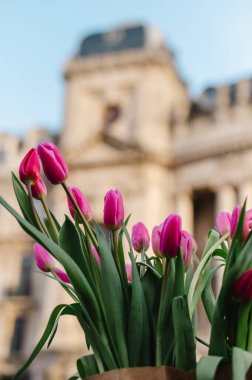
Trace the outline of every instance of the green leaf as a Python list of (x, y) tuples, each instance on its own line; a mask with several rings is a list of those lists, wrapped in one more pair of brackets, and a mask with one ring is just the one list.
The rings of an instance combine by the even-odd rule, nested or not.
[(58, 243), (58, 236), (56, 236), (55, 232), (50, 222), (46, 216), (43, 220), (45, 225), (46, 229), (48, 232), (51, 238), (54, 242)]
[[(118, 250), (119, 262), (122, 275), (123, 280), (127, 285), (127, 276), (125, 264), (125, 258), (123, 246), (123, 228), (121, 228), (118, 238)], [(124, 222), (125, 226), (127, 226), (129, 220), (131, 215), (129, 215)]]
[(156, 339), (156, 328), (157, 330), (156, 324), (158, 317), (158, 309), (155, 305), (155, 301), (160, 292), (162, 281), (150, 270), (148, 268), (142, 280), (142, 285), (145, 297), (147, 311), (150, 323), (151, 345), (150, 344), (151, 354), (151, 363), (148, 364), (155, 366)]
[(205, 288), (201, 296), (204, 308), (206, 312), (206, 314), (210, 323), (212, 324), (212, 321), (215, 307), (216, 301), (212, 288), (211, 283), (211, 278), (209, 278)]
[(156, 348), (156, 366), (165, 365), (172, 365), (171, 359), (173, 346), (174, 346), (173, 337), (173, 326), (171, 322), (172, 318), (172, 301), (174, 297), (175, 279), (175, 264), (174, 259), (169, 259), (168, 266), (168, 281), (164, 282), (164, 277), (162, 283), (161, 295), (160, 300), (157, 325)]
[(223, 235), (221, 238), (216, 241), (216, 233), (218, 233), (214, 230), (211, 230), (208, 241), (201, 260), (193, 277), (188, 293), (188, 301), (189, 313), (192, 319), (193, 310), (194, 306), (193, 303), (193, 299), (196, 287), (199, 280), (205, 267), (209, 262), (210, 258), (211, 258), (213, 253), (221, 244), (226, 238), (227, 234)]
[(204, 248), (202, 255), (202, 257), (204, 257), (206, 253), (210, 250), (213, 245), (215, 245), (220, 238), (220, 236), (219, 232), (214, 229), (211, 229), (209, 232), (208, 239)]
[(174, 329), (175, 339), (175, 359), (176, 367), (185, 370), (195, 369), (196, 365), (196, 348), (191, 320), (189, 314), (187, 301), (186, 296), (182, 297), (180, 296), (174, 298), (172, 304), (172, 312)]
[[(224, 275), (224, 280), (227, 273), (232, 266), (235, 262), (240, 252), (243, 245), (244, 245), (243, 232), (244, 221), (246, 209), (246, 201), (245, 201), (241, 211), (237, 225), (233, 236), (231, 245), (227, 259), (226, 264)], [(251, 235), (250, 234), (248, 239), (249, 240)]]
[(99, 249), (99, 253), (101, 260), (101, 285), (105, 311), (106, 311), (107, 321), (111, 335), (112, 342), (114, 349), (114, 354), (117, 361), (118, 368), (123, 367), (128, 367), (128, 356), (126, 344), (126, 326), (125, 305), (121, 283), (120, 277), (111, 251), (107, 241), (98, 225), (95, 222), (95, 229), (97, 237)]
[(32, 210), (30, 203), (29, 197), (24, 188), (22, 184), (13, 172), (12, 173), (12, 180), (13, 186), (17, 200), (23, 215), (25, 219), (29, 221), (31, 224), (36, 225), (36, 223)]
[(137, 264), (136, 262), (137, 266), (141, 267), (141, 266), (149, 268), (150, 272), (151, 270), (153, 274), (159, 279), (163, 276), (159, 274), (152, 266), (147, 263), (141, 262), (137, 262)]
[(77, 360), (77, 367), (79, 375), (82, 378), (80, 379), (85, 379), (90, 376), (93, 376), (99, 373), (96, 360), (94, 354), (90, 354), (82, 357)]
[(228, 254), (225, 250), (221, 249), (217, 249), (213, 252), (213, 256), (217, 256), (221, 257), (225, 260), (227, 259), (228, 255)]
[(129, 359), (129, 363), (130, 367), (144, 366), (149, 364), (150, 350), (150, 330), (146, 304), (142, 286), (132, 248), (131, 243), (130, 237), (126, 228), (124, 224), (122, 224), (123, 230), (129, 245), (129, 254), (132, 266), (132, 292), (130, 310), (128, 318), (128, 325), (127, 342)]
[(154, 260), (154, 267), (155, 271), (157, 271), (161, 277), (163, 274), (163, 268), (161, 260), (159, 258), (155, 257)]
[[(119, 273), (121, 280), (123, 291), (125, 301), (125, 305), (127, 314), (128, 314), (130, 305), (129, 293), (129, 289), (127, 275), (126, 268), (124, 251), (123, 242), (123, 236), (124, 236), (123, 232), (123, 228), (121, 228), (118, 238), (118, 243), (117, 245), (120, 269)], [(124, 222), (126, 226), (128, 222), (131, 215), (129, 215)]]
[(248, 302), (237, 302), (235, 306), (238, 310), (238, 318), (236, 336), (236, 341), (235, 345), (240, 348), (246, 350), (247, 348), (247, 344), (248, 336), (250, 328), (250, 316), (252, 308), (252, 301)]
[(197, 364), (196, 371), (196, 376), (197, 380), (214, 380), (216, 372), (219, 366), (224, 359), (223, 357), (215, 356), (209, 356), (205, 357), (202, 357)]
[[(61, 316), (66, 315), (71, 315), (76, 317), (79, 315), (75, 313), (76, 308), (73, 307), (75, 305), (74, 303), (73, 305), (66, 305), (59, 313), (55, 321), (52, 331), (51, 331), (49, 339), (48, 338), (47, 348), (49, 348), (53, 340), (57, 330), (59, 321)], [(81, 305), (76, 304), (79, 306)]]
[(184, 296), (185, 292), (184, 281), (185, 281), (185, 277), (184, 262), (182, 252), (180, 248), (178, 254), (176, 258), (175, 269), (175, 281), (174, 296)]
[(59, 314), (67, 305), (63, 304), (59, 304), (61, 305), (56, 306), (51, 314), (45, 330), (41, 338), (30, 356), (23, 366), (21, 368), (14, 376), (12, 380), (15, 380), (19, 378), (27, 369), (38, 354), (41, 350), (49, 337), (54, 327), (56, 321)]
[(84, 255), (83, 255), (79, 237), (79, 235), (74, 225), (70, 219), (70, 218), (66, 216), (65, 221), (62, 226), (59, 236), (59, 245), (63, 250), (69, 254), (69, 255), (75, 262), (82, 271), (85, 275), (86, 274), (86, 270), (87, 264), (84, 259)]
[(232, 356), (232, 364), (233, 380), (246, 380), (246, 375), (252, 364), (252, 353), (243, 350), (237, 347), (233, 347)]
[(84, 311), (86, 311), (86, 307), (88, 304), (88, 312), (91, 317), (96, 321), (96, 326), (102, 331), (103, 327), (101, 327), (101, 319), (99, 307), (98, 305), (92, 289), (89, 283), (74, 260), (59, 246), (45, 235), (40, 232), (32, 225), (18, 214), (1, 196), (0, 198), (0, 202), (16, 219), (24, 230), (38, 242), (46, 249), (62, 264), (66, 271), (68, 275), (82, 306)]
[(39, 231), (27, 221), (20, 216), (1, 196), (0, 198), (0, 202), (16, 219), (23, 229), (46, 249), (62, 264), (66, 271), (75, 290), (75, 292), (80, 301), (84, 318), (84, 322), (80, 321), (85, 330), (85, 334), (87, 335), (97, 359), (99, 359), (99, 368), (104, 368), (103, 364), (107, 370), (116, 368), (116, 366), (106, 334), (105, 327), (101, 315), (101, 311), (98, 305), (92, 289), (90, 285), (78, 266), (72, 258), (60, 247), (50, 239)]
[(219, 265), (212, 269), (208, 271), (203, 272), (203, 274), (200, 282), (196, 290), (192, 301), (191, 308), (192, 312), (194, 312), (200, 299), (203, 292), (209, 280), (210, 283), (215, 274), (224, 264), (219, 264)]
[(186, 272), (185, 287), (185, 293), (188, 294), (189, 290), (193, 277), (194, 273), (192, 267), (191, 268), (190, 266)]
[(232, 300), (232, 290), (236, 280), (246, 271), (251, 264), (252, 236), (247, 240), (245, 245), (238, 255), (236, 260), (226, 273), (223, 282), (218, 299), (217, 299), (212, 322), (212, 326), (209, 353), (210, 355), (227, 357), (228, 353), (227, 341), (228, 321), (228, 317), (230, 313), (230, 307)]
[(68, 380), (76, 380), (80, 378), (80, 376), (78, 372), (75, 373), (75, 374), (71, 376)]

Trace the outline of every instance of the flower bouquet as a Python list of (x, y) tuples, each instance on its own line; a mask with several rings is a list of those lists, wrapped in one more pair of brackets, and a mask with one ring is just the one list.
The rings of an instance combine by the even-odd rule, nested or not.
[[(76, 318), (85, 335), (87, 348), (91, 348), (90, 354), (77, 359), (77, 371), (69, 380), (92, 377), (97, 380), (120, 379), (189, 379), (208, 380), (224, 377), (237, 380), (245, 379), (252, 363), (252, 239), (250, 230), (252, 226), (252, 211), (246, 211), (246, 201), (243, 207), (237, 205), (232, 214), (221, 212), (216, 219), (216, 227), (210, 230), (204, 251), (196, 256), (196, 242), (190, 233), (182, 230), (181, 217), (172, 213), (159, 225), (153, 228), (151, 239), (143, 222), (135, 224), (130, 235), (127, 229), (129, 217), (124, 218), (124, 208), (122, 195), (118, 189), (108, 191), (104, 198), (104, 228), (98, 225), (93, 219), (90, 206), (80, 189), (67, 186), (68, 167), (59, 150), (49, 141), (28, 152), (20, 164), (19, 179), (12, 173), (13, 186), (23, 217), (18, 213), (0, 196), (0, 202), (14, 217), (26, 233), (35, 240), (34, 251), (36, 264), (43, 273), (59, 283), (72, 299), (72, 304), (60, 304), (53, 310), (43, 335), (29, 358), (13, 379), (18, 379), (26, 370), (45, 344), (50, 345), (55, 335), (61, 315), (70, 315)], [(40, 175), (40, 160), (46, 177), (53, 185), (61, 185), (66, 194), (71, 218), (67, 217), (61, 226), (46, 204), (46, 186)], [(201, 298), (210, 326), (210, 341), (205, 343), (197, 334), (197, 305)], [(212, 280), (221, 268), (223, 272), (222, 285), (218, 295), (212, 291)], [(196, 341), (208, 347), (209, 354), (196, 362)], [(37, 212), (33, 199), (41, 201), (45, 212), (43, 216)], [(147, 255), (151, 240), (153, 255)], [(60, 269), (55, 259), (63, 266), (64, 270)]]

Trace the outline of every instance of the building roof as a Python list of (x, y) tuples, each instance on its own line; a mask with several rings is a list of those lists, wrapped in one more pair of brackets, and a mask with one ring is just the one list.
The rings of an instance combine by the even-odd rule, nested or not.
[(152, 27), (148, 26), (138, 25), (133, 25), (135, 26), (121, 27), (108, 32), (92, 34), (86, 37), (82, 40), (78, 54), (78, 56), (84, 57), (93, 55), (102, 54), (113, 52), (123, 51), (133, 49), (139, 49), (141, 48), (153, 50), (157, 50), (164, 47), (164, 38), (160, 32), (156, 29)]

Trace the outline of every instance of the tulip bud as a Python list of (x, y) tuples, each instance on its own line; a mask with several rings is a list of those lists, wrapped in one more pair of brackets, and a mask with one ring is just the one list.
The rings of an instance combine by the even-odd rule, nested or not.
[(136, 251), (140, 253), (144, 250), (145, 252), (149, 249), (150, 241), (150, 237), (148, 231), (146, 227), (142, 222), (135, 224), (132, 229), (132, 236), (131, 238), (133, 247)]
[(161, 232), (160, 241), (160, 251), (163, 256), (166, 256), (172, 258), (177, 256), (181, 238), (181, 217), (175, 214), (172, 214), (168, 217), (167, 217), (165, 221)]
[[(76, 187), (69, 187), (69, 191), (70, 191), (72, 195), (80, 209), (82, 213), (88, 222), (92, 220), (92, 213), (91, 208), (88, 202), (80, 190)], [(72, 202), (68, 196), (67, 198), (69, 210), (73, 219), (75, 219), (75, 215), (77, 216), (77, 220), (80, 224), (80, 219), (76, 213), (75, 208)]]
[(35, 184), (31, 186), (31, 189), (33, 198), (40, 200), (46, 197), (47, 193), (47, 189), (43, 180), (40, 178)]
[(46, 272), (50, 272), (53, 268), (54, 270), (55, 262), (47, 250), (39, 244), (37, 243), (35, 243), (33, 247), (36, 264), (41, 271)]
[(250, 269), (238, 278), (233, 289), (233, 296), (241, 301), (248, 301), (252, 300), (252, 269)]
[(252, 227), (252, 209), (251, 209), (247, 211), (246, 214), (248, 222), (249, 228), (250, 230)]
[(195, 253), (197, 249), (197, 245), (195, 240), (192, 235), (188, 232), (186, 231), (182, 231), (181, 236), (180, 246), (183, 256), (185, 267), (186, 269), (190, 266), (191, 262), (191, 258), (193, 253)]
[(92, 251), (96, 259), (98, 264), (101, 265), (101, 260), (97, 251), (95, 247), (92, 247)]
[(154, 252), (156, 256), (160, 257), (162, 256), (160, 250), (160, 240), (161, 232), (163, 227), (163, 223), (158, 226), (155, 226), (152, 231), (152, 236), (151, 238), (152, 242), (152, 246), (153, 252)]
[(111, 190), (106, 193), (104, 200), (104, 225), (108, 228), (113, 230), (118, 229), (120, 228), (122, 220), (124, 219), (124, 208), (122, 196), (120, 190), (116, 189), (115, 190)]
[(132, 282), (132, 265), (131, 263), (127, 263), (126, 266), (126, 273), (128, 282)]
[(216, 225), (217, 229), (221, 236), (228, 232), (230, 233), (231, 225), (231, 214), (228, 212), (220, 212), (216, 217)]
[(65, 272), (58, 268), (54, 268), (54, 272), (60, 279), (62, 281), (65, 283), (69, 284), (70, 282), (70, 280), (68, 276)]
[[(242, 208), (241, 206), (237, 205), (234, 209), (232, 214), (231, 221), (231, 229), (230, 233), (232, 238), (233, 238), (235, 232), (239, 219)], [(249, 226), (248, 219), (246, 213), (245, 214), (243, 225), (243, 239), (245, 240), (247, 237), (249, 233)]]
[(59, 184), (65, 181), (68, 175), (68, 168), (66, 163), (62, 155), (58, 149), (53, 143), (48, 141), (43, 143), (38, 146), (37, 150), (42, 163), (43, 169), (46, 176), (49, 181), (53, 184)]
[(19, 167), (19, 175), (20, 179), (24, 184), (29, 185), (35, 184), (38, 181), (40, 177), (40, 165), (38, 155), (35, 149), (33, 147), (25, 156), (21, 162), (21, 163)]

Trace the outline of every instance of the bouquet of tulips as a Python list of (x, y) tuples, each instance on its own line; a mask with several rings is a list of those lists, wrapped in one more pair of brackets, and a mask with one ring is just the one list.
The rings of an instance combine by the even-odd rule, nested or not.
[[(60, 304), (53, 310), (43, 335), (28, 360), (13, 378), (17, 379), (22, 375), (46, 343), (50, 345), (54, 338), (61, 315), (70, 315), (76, 317), (85, 335), (87, 347), (92, 349), (92, 353), (77, 359), (77, 372), (70, 379), (81, 379), (115, 369), (135, 367), (150, 367), (169, 366), (186, 371), (196, 369), (197, 380), (213, 379), (219, 366), (226, 363), (232, 363), (234, 380), (244, 379), (252, 361), (252, 239), (250, 230), (252, 226), (252, 211), (246, 211), (246, 205), (235, 207), (233, 213), (221, 212), (216, 219), (216, 227), (210, 230), (200, 261), (195, 254), (197, 248), (195, 240), (189, 232), (183, 231), (181, 217), (172, 213), (159, 225), (153, 228), (151, 239), (144, 223), (135, 224), (130, 235), (127, 229), (128, 216), (125, 220), (122, 194), (118, 189), (108, 191), (104, 200), (104, 225), (110, 233), (105, 235), (102, 229), (93, 219), (90, 205), (80, 190), (67, 185), (68, 167), (63, 157), (55, 145), (46, 141), (28, 152), (20, 164), (19, 179), (12, 173), (14, 191), (23, 216), (18, 213), (0, 196), (0, 202), (16, 219), (25, 232), (35, 239), (34, 249), (35, 261), (40, 270), (59, 283), (72, 299), (72, 304)], [(47, 180), (54, 185), (61, 185), (66, 194), (69, 209), (72, 219), (66, 216), (63, 225), (58, 222), (54, 214), (48, 209), (46, 201), (46, 186), (41, 177), (40, 161)], [(210, 341), (206, 342), (197, 336), (197, 304), (202, 299), (210, 327)], [(219, 294), (214, 294), (211, 281), (220, 268), (225, 269)], [(209, 355), (196, 362), (196, 341), (209, 348)], [(37, 212), (34, 199), (41, 201), (45, 212), (43, 216)], [(153, 255), (147, 255), (151, 240)], [(64, 270), (59, 267), (55, 260), (60, 263)]]

